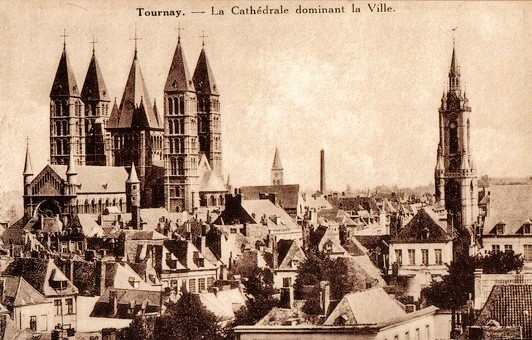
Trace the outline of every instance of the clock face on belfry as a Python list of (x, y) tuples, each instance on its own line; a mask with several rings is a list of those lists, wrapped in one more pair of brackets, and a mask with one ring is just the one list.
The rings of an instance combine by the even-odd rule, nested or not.
[(455, 129), (456, 127), (456, 123), (454, 122), (453, 121), (450, 125), (451, 130), (452, 129)]

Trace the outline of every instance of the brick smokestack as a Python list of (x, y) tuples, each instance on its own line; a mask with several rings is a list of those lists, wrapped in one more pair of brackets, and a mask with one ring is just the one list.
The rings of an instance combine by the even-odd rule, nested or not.
[(325, 193), (326, 188), (325, 175), (325, 154), (323, 148), (320, 152), (320, 193), (324, 195)]

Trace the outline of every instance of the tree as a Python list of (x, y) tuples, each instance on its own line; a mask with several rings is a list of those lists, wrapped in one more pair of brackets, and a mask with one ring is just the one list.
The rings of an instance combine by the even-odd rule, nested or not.
[(226, 339), (234, 339), (234, 334), (233, 330), (235, 326), (243, 325), (254, 325), (259, 321), (275, 307), (279, 306), (279, 301), (272, 296), (276, 292), (273, 286), (273, 272), (268, 268), (260, 268), (256, 267), (248, 279), (244, 283), (246, 290), (250, 297), (245, 306), (239, 309), (235, 314), (235, 319), (228, 323), (224, 329), (224, 334), (226, 335)]
[(157, 321), (155, 327), (155, 339), (181, 339), (185, 340), (206, 339), (213, 340), (222, 339), (221, 334), (221, 330), (216, 317), (213, 313), (207, 310), (200, 300), (198, 295), (190, 293), (185, 293), (176, 303), (169, 306), (166, 312)]
[(494, 274), (503, 274), (511, 271), (515, 271), (519, 272), (523, 266), (523, 259), (521, 255), (517, 255), (512, 251), (508, 252), (497, 252), (491, 253), (485, 256), (474, 256), (465, 257), (453, 262), (449, 267), (449, 274), (443, 278), (443, 281), (434, 283), (430, 286), (422, 290), (422, 295), (428, 304), (434, 305), (440, 308), (445, 308), (449, 309), (456, 308), (463, 306), (474, 292), (474, 273), (475, 269), (483, 269), (483, 273)]

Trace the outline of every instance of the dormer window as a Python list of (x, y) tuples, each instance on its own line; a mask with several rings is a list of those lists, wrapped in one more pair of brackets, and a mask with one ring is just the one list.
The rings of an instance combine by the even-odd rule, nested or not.
[(504, 234), (505, 230), (505, 225), (503, 224), (498, 224), (496, 227), (496, 234), (499, 235), (500, 235)]
[(532, 224), (524, 224), (523, 227), (523, 234), (527, 234), (528, 235), (532, 233)]
[(198, 258), (197, 261), (197, 266), (200, 267), (204, 267), (205, 263), (204, 264), (204, 259), (202, 258)]
[(295, 259), (294, 258), (291, 262), (291, 267), (293, 268), (297, 268), (299, 264), (299, 260)]

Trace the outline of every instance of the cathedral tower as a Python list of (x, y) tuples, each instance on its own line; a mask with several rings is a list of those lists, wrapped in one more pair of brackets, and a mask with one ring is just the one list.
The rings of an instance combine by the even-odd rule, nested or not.
[(205, 48), (203, 45), (193, 76), (193, 82), (197, 97), (198, 134), (199, 146), (199, 152), (205, 154), (213, 171), (221, 177), (222, 171), (221, 131), (219, 99), (218, 89), (213, 74), (205, 52)]
[(95, 51), (93, 47), (92, 57), (86, 75), (81, 94), (81, 98), (84, 104), (85, 110), (84, 122), (85, 140), (86, 165), (94, 165), (103, 166), (107, 165), (105, 146), (105, 131), (109, 117), (109, 112), (110, 100), (102, 74), (95, 55)]
[(436, 200), (446, 207), (448, 215), (448, 224), (458, 231), (461, 244), (456, 249), (455, 253), (467, 254), (468, 247), (472, 246), (475, 241), (474, 235), (478, 216), (478, 201), (476, 171), (473, 163), (470, 136), (470, 120), (471, 110), (465, 93), (462, 89), (460, 69), (458, 65), (454, 45), (449, 74), (449, 89), (443, 94), (439, 111), (439, 118), (440, 138), (437, 153), (437, 161), (435, 171), (435, 178)]
[(158, 148), (163, 147), (157, 142), (162, 139), (163, 129), (158, 117), (153, 109), (137, 56), (137, 50), (135, 45), (134, 56), (119, 108), (113, 107), (107, 126), (111, 140), (110, 145), (111, 149), (110, 153), (111, 157), (110, 164), (114, 166), (130, 166), (133, 162), (137, 167), (142, 190), (145, 191), (146, 177), (152, 166), (153, 157), (158, 153)]
[(179, 35), (176, 49), (174, 54), (164, 90), (164, 151), (165, 173), (165, 205), (168, 211), (172, 212), (179, 211), (190, 211), (199, 206), (198, 164), (199, 162), (197, 114), (197, 104), (195, 88), (186, 63)]
[(68, 164), (71, 147), (75, 163), (79, 165), (85, 165), (86, 158), (85, 153), (84, 110), (78, 87), (66, 52), (66, 45), (65, 43), (50, 94), (50, 160), (51, 164)]
[(277, 148), (277, 146), (275, 150), (274, 158), (271, 170), (271, 179), (272, 185), (284, 185), (284, 178), (283, 169), (279, 152)]

